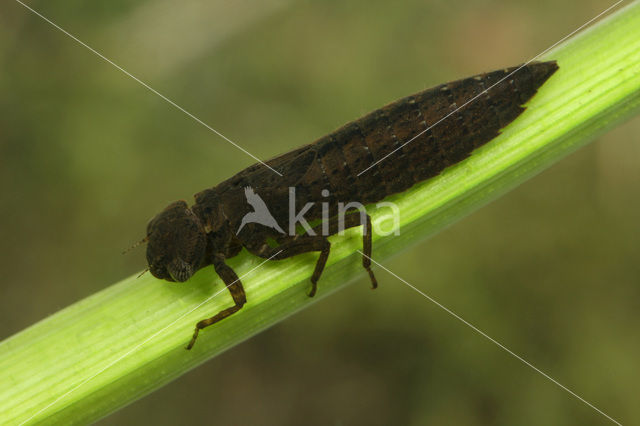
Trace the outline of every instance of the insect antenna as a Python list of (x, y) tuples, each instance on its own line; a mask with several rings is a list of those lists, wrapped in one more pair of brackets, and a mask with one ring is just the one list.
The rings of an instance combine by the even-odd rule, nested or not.
[(145, 273), (149, 271), (149, 268), (148, 267), (144, 269), (136, 278), (137, 279), (144, 275)]
[(133, 249), (143, 244), (148, 242), (148, 236), (137, 242), (130, 247), (126, 249), (122, 252), (123, 255), (127, 253)]

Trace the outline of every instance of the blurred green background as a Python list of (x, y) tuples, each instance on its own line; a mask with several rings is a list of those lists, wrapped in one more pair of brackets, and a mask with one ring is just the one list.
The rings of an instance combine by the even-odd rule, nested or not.
[[(372, 109), (435, 84), (522, 62), (537, 54), (613, 3), (605, 0), (529, 1), (305, 1), (289, 0), (195, 1), (143, 0), (39, 1), (28, 4), (260, 158), (266, 159), (313, 140)], [(146, 221), (170, 201), (191, 196), (250, 165), (254, 161), (11, 0), (0, 4), (0, 184), (1, 188), (0, 267), (3, 272), (0, 302), (0, 338), (4, 338), (126, 276), (139, 272), (145, 265), (143, 248), (122, 257), (120, 251), (144, 236)], [(514, 191), (443, 232), (384, 263), (387, 267), (471, 322), (621, 422), (639, 423), (640, 293), (640, 171), (639, 118), (612, 131)], [(537, 424), (606, 424), (606, 419), (380, 270), (380, 289), (370, 292), (366, 278), (218, 357), (158, 391), (105, 419), (101, 424), (197, 424), (324, 425), (453, 424), (478, 425)]]

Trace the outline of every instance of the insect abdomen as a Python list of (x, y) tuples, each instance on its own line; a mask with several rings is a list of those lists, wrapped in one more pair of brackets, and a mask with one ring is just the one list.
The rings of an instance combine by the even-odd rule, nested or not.
[[(502, 129), (524, 111), (523, 105), (535, 94), (537, 90), (558, 68), (554, 61), (527, 64), (516, 72), (517, 67), (488, 73), (444, 84), (396, 101), (344, 126), (312, 145), (317, 152), (313, 186), (321, 185), (332, 192), (332, 198), (367, 203), (376, 202), (389, 195), (406, 190), (416, 183), (437, 175), (448, 166), (455, 164), (470, 155), (472, 151), (496, 137)], [(359, 176), (356, 176), (379, 160), (380, 162)]]

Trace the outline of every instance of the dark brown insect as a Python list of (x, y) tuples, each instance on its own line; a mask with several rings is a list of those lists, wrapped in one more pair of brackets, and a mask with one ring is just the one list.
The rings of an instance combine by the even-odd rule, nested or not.
[[(328, 236), (337, 233), (341, 225), (346, 228), (364, 225), (362, 266), (368, 271), (374, 289), (377, 284), (370, 265), (372, 230), (370, 216), (356, 212), (345, 215), (343, 225), (337, 220), (340, 202), (373, 203), (441, 173), (446, 167), (457, 163), (469, 156), (475, 149), (496, 137), (502, 129), (524, 111), (523, 106), (558, 68), (556, 62), (529, 63), (516, 72), (517, 67), (487, 73), (437, 86), (392, 103), (344, 126), (314, 142), (266, 162), (283, 176), (278, 175), (261, 164), (255, 164), (216, 186), (195, 195), (195, 204), (191, 207), (184, 201), (176, 201), (151, 220), (147, 228), (147, 258), (151, 274), (163, 280), (185, 282), (200, 268), (213, 264), (216, 272), (228, 287), (235, 305), (197, 323), (194, 335), (187, 349), (193, 346), (200, 330), (238, 312), (246, 302), (245, 292), (237, 274), (224, 262), (245, 248), (251, 253), (262, 258), (284, 259), (302, 253), (315, 251), (320, 252), (312, 277), (309, 296), (313, 296), (330, 251)], [(289, 214), (292, 199), (297, 207), (313, 202), (303, 216), (309, 221), (322, 221), (312, 229), (307, 227), (305, 232), (295, 231), (296, 220)], [(390, 157), (369, 167), (392, 152)], [(329, 207), (323, 215), (322, 204)]]

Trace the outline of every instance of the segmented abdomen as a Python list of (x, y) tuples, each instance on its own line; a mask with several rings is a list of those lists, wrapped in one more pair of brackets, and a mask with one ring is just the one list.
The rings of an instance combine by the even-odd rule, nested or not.
[[(523, 106), (558, 67), (555, 62), (530, 63), (511, 75), (518, 67), (487, 73), (441, 85), (394, 102), (344, 126), (311, 145), (317, 156), (297, 186), (308, 188), (308, 200), (327, 200), (319, 195), (322, 188), (331, 191), (330, 201), (358, 201), (364, 204), (378, 201), (389, 195), (406, 190), (416, 183), (437, 175), (445, 168), (466, 158), (474, 150), (497, 136), (499, 131), (524, 111)], [(378, 161), (376, 165), (364, 171)]]

